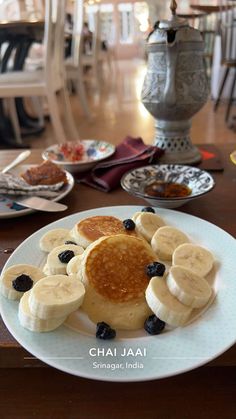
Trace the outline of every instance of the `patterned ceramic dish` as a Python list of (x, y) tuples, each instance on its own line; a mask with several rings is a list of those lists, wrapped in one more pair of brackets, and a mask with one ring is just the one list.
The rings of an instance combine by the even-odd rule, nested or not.
[[(107, 142), (90, 139), (86, 139), (76, 143), (69, 142), (62, 146), (57, 144), (51, 146), (46, 149), (42, 154), (43, 159), (52, 161), (58, 165), (62, 165), (66, 170), (72, 173), (84, 172), (90, 169), (94, 166), (100, 161), (105, 159), (111, 156), (115, 151), (115, 146)], [(60, 148), (64, 146), (66, 147), (69, 145), (75, 148), (78, 147), (82, 147), (78, 155), (77, 161), (74, 152), (73, 158), (68, 158), (66, 153)]]
[[(161, 165), (151, 165), (132, 170), (123, 175), (121, 182), (121, 186), (130, 194), (144, 199), (153, 206), (164, 208), (176, 208), (181, 206), (190, 200), (200, 197), (214, 188), (215, 182), (211, 175), (207, 172), (194, 167), (174, 164), (165, 164)], [(189, 195), (185, 196), (179, 196), (166, 198), (166, 197), (155, 197), (148, 194), (146, 192), (147, 187), (154, 182), (159, 182), (165, 184), (176, 183), (188, 188), (189, 190)]]
[[(24, 216), (35, 212), (35, 210), (27, 208), (23, 206), (16, 203), (15, 199), (21, 197), (19, 196), (0, 194), (0, 220), (6, 218), (14, 218)], [(74, 179), (72, 175), (66, 171), (67, 183), (58, 191), (58, 195), (54, 198), (52, 200), (56, 202), (59, 201), (68, 195), (74, 186)], [(12, 171), (10, 172), (18, 175), (24, 172), (33, 165), (20, 165), (10, 170)]]

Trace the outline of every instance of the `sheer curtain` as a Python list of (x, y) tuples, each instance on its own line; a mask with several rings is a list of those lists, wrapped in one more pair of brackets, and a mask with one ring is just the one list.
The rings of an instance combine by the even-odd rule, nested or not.
[(171, 14), (170, 11), (170, 1), (168, 0), (162, 1), (164, 0), (146, 0), (148, 4), (149, 8), (149, 14), (150, 22), (152, 26), (154, 25), (156, 21), (169, 18)]

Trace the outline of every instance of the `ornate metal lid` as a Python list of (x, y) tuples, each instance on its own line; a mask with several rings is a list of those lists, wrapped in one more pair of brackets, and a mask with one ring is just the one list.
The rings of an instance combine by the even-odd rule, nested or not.
[(157, 21), (154, 26), (154, 30), (151, 33), (148, 38), (148, 44), (161, 43), (168, 41), (169, 44), (169, 39), (173, 38), (168, 36), (171, 32), (175, 34), (174, 38), (179, 41), (186, 42), (201, 42), (202, 40), (200, 31), (189, 26), (188, 20), (180, 18), (176, 15), (177, 4), (175, 0), (171, 0), (170, 8), (172, 15), (169, 20), (165, 20)]

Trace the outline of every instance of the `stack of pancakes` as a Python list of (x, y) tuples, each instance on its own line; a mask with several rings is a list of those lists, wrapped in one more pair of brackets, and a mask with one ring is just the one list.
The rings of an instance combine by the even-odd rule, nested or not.
[(72, 233), (77, 243), (87, 248), (81, 257), (80, 275), (86, 289), (85, 297), (82, 308), (87, 314), (92, 321), (96, 323), (102, 321), (107, 323), (112, 327), (119, 329), (129, 329), (129, 330), (142, 328), (145, 320), (149, 316), (151, 312), (146, 302), (145, 293), (149, 280), (145, 271), (148, 264), (154, 261), (156, 257), (149, 244), (144, 240), (138, 237), (134, 231), (128, 231), (124, 229), (123, 222), (114, 217), (107, 216), (97, 216), (88, 218), (79, 222), (73, 229)]

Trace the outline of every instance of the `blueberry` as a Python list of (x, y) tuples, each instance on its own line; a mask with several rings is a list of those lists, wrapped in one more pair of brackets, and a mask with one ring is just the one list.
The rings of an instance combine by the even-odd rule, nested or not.
[(69, 250), (66, 250), (64, 251), (59, 254), (58, 255), (59, 260), (63, 263), (68, 263), (75, 255), (73, 251)]
[(65, 240), (65, 245), (72, 244), (72, 245), (76, 245), (78, 244), (73, 241), (67, 240), (66, 242)]
[(154, 335), (160, 334), (164, 329), (165, 327), (165, 322), (161, 320), (155, 315), (151, 315), (146, 319), (144, 324), (144, 328), (149, 334)]
[(135, 222), (131, 219), (127, 219), (123, 221), (123, 224), (126, 230), (134, 230), (135, 228)]
[(31, 289), (33, 285), (33, 281), (30, 276), (29, 276), (25, 274), (21, 274), (21, 275), (17, 277), (12, 281), (12, 285), (13, 287), (16, 291), (25, 292)]
[(157, 262), (153, 262), (146, 266), (146, 274), (151, 278), (155, 276), (163, 276), (165, 272), (165, 268), (166, 269), (164, 264)]
[(140, 211), (144, 212), (148, 212), (155, 213), (155, 210), (151, 207), (145, 207)]
[(103, 322), (99, 322), (98, 324), (97, 322), (96, 334), (96, 338), (102, 339), (105, 340), (111, 339), (115, 338), (116, 334), (116, 331), (110, 327), (107, 323)]

